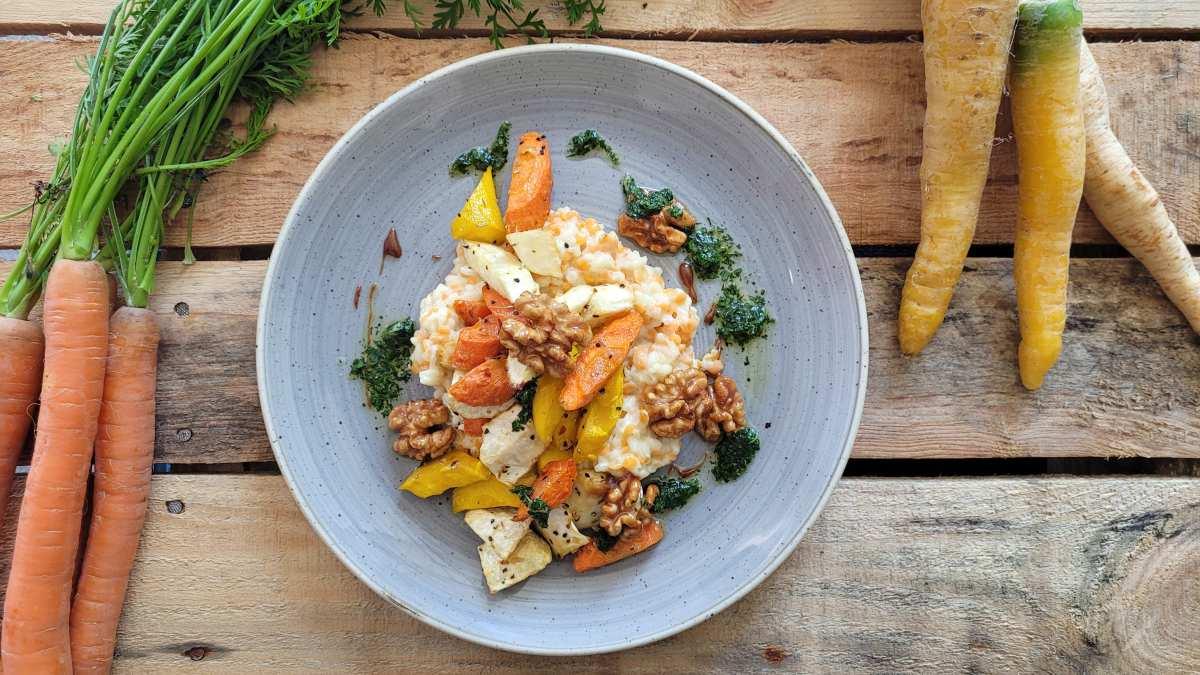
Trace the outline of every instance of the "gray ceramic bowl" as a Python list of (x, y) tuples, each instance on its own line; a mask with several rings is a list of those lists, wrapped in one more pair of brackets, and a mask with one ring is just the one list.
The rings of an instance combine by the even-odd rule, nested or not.
[[(258, 325), (257, 379), (269, 438), (283, 474), (316, 532), (360, 580), (414, 616), (453, 635), (501, 649), (540, 654), (585, 654), (623, 649), (665, 638), (715, 614), (753, 589), (787, 557), (828, 498), (850, 452), (863, 402), (867, 370), (866, 313), (854, 258), (836, 212), (795, 150), (761, 116), (713, 83), (672, 64), (628, 51), (594, 46), (547, 45), (494, 52), (454, 64), (417, 81), (375, 108), (338, 141), (308, 181), (288, 217), (269, 265)], [(376, 312), (387, 320), (415, 314), (419, 301), (449, 270), (454, 249), (447, 227), (476, 179), (447, 177), (447, 164), (464, 148), (488, 142), (501, 120), (512, 120), (514, 135), (535, 128), (548, 134), (553, 152), (556, 206), (568, 205), (611, 225), (622, 203), (617, 179), (627, 171), (648, 185), (669, 185), (695, 213), (726, 226), (743, 245), (745, 266), (768, 294), (776, 320), (767, 345), (726, 358), (746, 394), (749, 417), (762, 434), (764, 447), (746, 475), (733, 484), (716, 484), (704, 470), (705, 489), (686, 509), (665, 516), (665, 541), (645, 554), (582, 576), (561, 562), (514, 589), (489, 597), (480, 572), (475, 537), (448, 506), (448, 495), (423, 502), (395, 488), (415, 463), (392, 455), (384, 419), (362, 406), (361, 386), (347, 377), (348, 363), (359, 353), (366, 309), (351, 307), (355, 286), (379, 282)], [(597, 128), (622, 155), (619, 170), (599, 157), (569, 159), (564, 150), (568, 139), (583, 128)], [(389, 228), (397, 229), (405, 254), (378, 274), (382, 242)], [(700, 284), (702, 312), (719, 291), (712, 281)], [(656, 260), (676, 284), (676, 257)], [(714, 338), (704, 326), (695, 344), (703, 352)], [(684, 455), (698, 456), (702, 447), (694, 438)], [(503, 171), (497, 190), (506, 195), (508, 171)]]

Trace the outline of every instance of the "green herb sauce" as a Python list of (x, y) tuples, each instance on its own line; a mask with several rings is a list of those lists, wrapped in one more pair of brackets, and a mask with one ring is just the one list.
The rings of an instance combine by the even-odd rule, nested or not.
[(721, 294), (717, 301), (715, 310), (716, 332), (725, 342), (743, 347), (753, 340), (765, 336), (768, 325), (774, 321), (767, 310), (765, 292), (761, 290), (749, 296), (745, 295), (737, 281), (738, 275), (726, 275), (723, 281)]
[(650, 483), (658, 486), (659, 494), (651, 508), (655, 514), (682, 507), (694, 496), (700, 492), (701, 486), (697, 479), (682, 480), (677, 478), (669, 477), (667, 478), (650, 480)]
[(452, 176), (459, 176), (467, 174), (471, 170), (482, 172), (491, 167), (494, 173), (500, 171), (507, 163), (508, 159), (511, 123), (505, 120), (500, 125), (495, 137), (490, 146), (481, 146), (475, 147), (461, 154), (450, 164), (449, 171)]
[(639, 186), (631, 176), (627, 175), (620, 180), (621, 188), (625, 198), (627, 215), (636, 219), (646, 218), (658, 213), (672, 204), (676, 200), (670, 188), (663, 188), (656, 190), (651, 190)]
[(516, 394), (515, 400), (521, 407), (517, 417), (512, 422), (511, 427), (513, 431), (521, 431), (525, 429), (528, 424), (532, 419), (533, 409), (533, 401), (537, 390), (538, 380), (536, 379), (525, 384), (523, 388)]
[(532, 486), (518, 485), (512, 488), (512, 493), (518, 496), (528, 509), (530, 516), (540, 527), (545, 528), (548, 526), (548, 520), (550, 508), (546, 502), (540, 498), (532, 498)]
[(713, 467), (714, 478), (722, 482), (730, 482), (738, 478), (745, 473), (761, 446), (760, 438), (754, 429), (745, 427), (729, 434), (724, 434), (715, 447), (716, 461)]
[(364, 348), (362, 355), (351, 363), (350, 376), (363, 381), (369, 404), (382, 415), (387, 416), (399, 399), (402, 385), (411, 379), (411, 356), (413, 349), (412, 339), (416, 329), (413, 321), (409, 317), (390, 324), (377, 331), (374, 336)]
[(742, 255), (740, 248), (724, 228), (713, 226), (710, 221), (709, 226), (696, 228), (689, 233), (684, 249), (687, 258), (697, 276), (702, 279), (709, 280), (717, 278), (724, 270), (731, 269), (734, 261)]
[(614, 166), (620, 165), (620, 161), (618, 155), (607, 141), (595, 129), (588, 129), (575, 135), (569, 140), (567, 155), (571, 157), (582, 157), (598, 149), (603, 151)]

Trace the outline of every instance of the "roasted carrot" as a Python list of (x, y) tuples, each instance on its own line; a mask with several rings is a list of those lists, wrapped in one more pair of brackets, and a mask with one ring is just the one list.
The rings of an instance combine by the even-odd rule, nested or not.
[(594, 541), (588, 543), (577, 552), (573, 562), (575, 571), (581, 573), (611, 564), (645, 551), (662, 540), (664, 533), (660, 523), (654, 519), (637, 529), (626, 529), (609, 551), (600, 551)]
[(906, 276), (899, 313), (898, 336), (901, 349), (906, 354), (917, 354), (928, 344), (944, 319), (975, 231), (981, 197), (987, 177), (997, 113), (1000, 104), (1018, 0), (923, 0), (921, 4), (926, 103), (920, 176), (921, 188), (921, 237), (914, 261)]
[(459, 401), (470, 406), (488, 406), (501, 404), (515, 396), (516, 390), (511, 384), (504, 359), (490, 359), (478, 365), (451, 386), (448, 392)]
[[(549, 462), (539, 474), (533, 485), (531, 493), (531, 499), (542, 499), (551, 509), (561, 505), (571, 496), (577, 472), (577, 466), (573, 459), (565, 458)], [(514, 519), (519, 521), (527, 518), (529, 514), (528, 507), (523, 503), (519, 508)]]
[(514, 160), (505, 215), (506, 232), (510, 233), (539, 228), (545, 223), (550, 211), (552, 184), (551, 160), (546, 135), (536, 131), (529, 131), (520, 137)]
[(512, 302), (498, 292), (485, 285), (482, 292), (482, 298), (488, 309), (491, 313), (502, 320), (516, 315), (516, 311)]
[(1111, 128), (1107, 95), (1101, 75), (1088, 47), (1081, 41), (1081, 82), (1085, 119), (1087, 160), (1083, 195), (1096, 217), (1115, 239), (1147, 267), (1166, 295), (1184, 315), (1195, 332), (1200, 333), (1200, 274), (1184, 242), (1166, 210), (1157, 192), (1133, 162)]
[(116, 641), (116, 631), (147, 508), (153, 459), (155, 427), (155, 388), (159, 330), (154, 314), (146, 309), (123, 307), (111, 317), (108, 358), (95, 452), (95, 479), (90, 530), (70, 619), (72, 661), (75, 674), (109, 672)]
[(487, 360), (501, 354), (503, 350), (500, 340), (500, 320), (494, 315), (489, 314), (471, 326), (462, 329), (459, 333), (455, 349), (451, 359), (454, 368), (468, 371)]
[(473, 325), (483, 318), (491, 313), (486, 302), (481, 299), (479, 300), (455, 300), (453, 304), (453, 308), (456, 314), (465, 325), (469, 326)]
[(483, 436), (484, 426), (491, 420), (487, 418), (464, 418), (463, 423), (463, 431), (467, 436), (478, 437)]
[(1020, 378), (1026, 389), (1037, 390), (1060, 355), (1065, 324), (1070, 250), (1073, 229), (1083, 189), (1086, 161), (1085, 138), (1080, 81), (1080, 49), (1082, 14), (1075, 0), (1028, 0), (1021, 5), (1011, 80), (1011, 107), (1018, 162), (1018, 219), (1014, 245), (1014, 273), (1021, 340), (1018, 351)]
[(44, 299), (45, 364), (34, 453), (22, 503), (4, 609), (3, 633), (0, 641), (4, 670), (9, 673), (68, 673), (72, 670), (68, 623), (86, 489), (101, 404), (108, 347), (108, 285), (103, 268), (95, 261), (58, 260), (49, 272)]
[(572, 368), (564, 379), (560, 402), (565, 411), (579, 410), (587, 405), (622, 364), (632, 344), (642, 328), (643, 320), (638, 311), (630, 311), (611, 320), (596, 333), (590, 343), (580, 353)]
[(16, 466), (30, 426), (32, 409), (41, 385), (43, 349), (44, 343), (41, 328), (30, 321), (0, 316), (0, 525), (3, 521)]

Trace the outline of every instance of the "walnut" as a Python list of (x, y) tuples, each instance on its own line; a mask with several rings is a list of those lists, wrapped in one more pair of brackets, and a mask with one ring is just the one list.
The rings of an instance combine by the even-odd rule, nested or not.
[(516, 311), (515, 315), (502, 320), (500, 340), (504, 347), (521, 362), (540, 374), (548, 372), (556, 377), (564, 377), (570, 368), (570, 353), (573, 346), (586, 344), (591, 338), (591, 330), (578, 314), (571, 312), (566, 306), (543, 295), (526, 293), (517, 298), (514, 304)]
[[(601, 505), (600, 527), (610, 536), (618, 536), (625, 527), (636, 529), (653, 519), (649, 508), (653, 500), (646, 500), (640, 480), (635, 475), (627, 475), (612, 484)], [(657, 487), (653, 491), (653, 496), (657, 498)]]
[(406, 402), (394, 408), (388, 418), (388, 427), (399, 434), (393, 446), (396, 453), (420, 460), (435, 458), (444, 454), (453, 444), (455, 433), (453, 427), (447, 426), (450, 420), (450, 412), (441, 401), (433, 399)]
[(731, 433), (746, 426), (744, 399), (738, 390), (735, 382), (729, 377), (722, 375), (715, 379), (706, 397), (698, 403), (696, 410), (697, 420), (696, 428), (698, 433), (711, 443), (719, 440), (722, 432)]
[(678, 252), (686, 242), (687, 237), (686, 233), (668, 224), (666, 215), (661, 211), (645, 219), (635, 219), (622, 212), (618, 219), (618, 231), (620, 235), (630, 238), (640, 246), (657, 254), (674, 253)]
[(695, 402), (707, 392), (708, 384), (707, 378), (703, 372), (693, 367), (682, 367), (676, 369), (644, 393), (643, 399), (650, 423), (649, 427), (657, 436), (665, 438), (678, 438), (692, 430), (696, 423)]

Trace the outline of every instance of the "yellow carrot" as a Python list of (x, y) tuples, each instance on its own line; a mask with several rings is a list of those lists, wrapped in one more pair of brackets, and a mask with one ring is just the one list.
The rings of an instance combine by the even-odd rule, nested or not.
[(1098, 68), (1087, 45), (1081, 41), (1080, 65), (1086, 136), (1086, 168), (1084, 196), (1093, 213), (1120, 244), (1145, 265), (1170, 300), (1178, 307), (1194, 330), (1200, 334), (1200, 273), (1153, 186), (1144, 178), (1110, 128), (1107, 94)]
[(943, 321), (975, 231), (981, 196), (986, 182), (998, 107), (1000, 102), (1018, 4), (1017, 0), (923, 0), (921, 7), (926, 95), (927, 99), (920, 175), (922, 194), (921, 239), (903, 288), (897, 337), (905, 354), (917, 354), (927, 345)]
[(1018, 159), (1018, 220), (1014, 251), (1014, 270), (1021, 338), (1018, 355), (1021, 380), (1028, 389), (1037, 390), (1060, 355), (1065, 321), (1071, 236), (1083, 188), (1085, 165), (1085, 140), (1080, 83), (1080, 50), (1082, 13), (1075, 0), (1029, 0), (1021, 4), (1011, 84), (1012, 112)]

